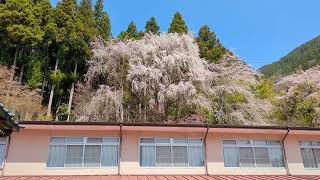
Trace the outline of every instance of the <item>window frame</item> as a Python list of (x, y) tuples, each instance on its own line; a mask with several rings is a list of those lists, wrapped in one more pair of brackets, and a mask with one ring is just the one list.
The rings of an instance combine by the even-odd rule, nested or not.
[[(301, 140), (303, 141), (299, 141), (299, 147), (301, 158), (303, 162), (302, 162), (305, 169), (316, 169), (316, 170), (320, 169), (320, 163), (317, 162), (320, 162), (320, 156), (318, 159), (316, 155), (313, 157), (315, 157), (314, 161), (315, 161), (317, 167), (306, 167), (304, 161), (305, 161), (302, 152), (303, 154), (302, 150), (303, 148), (306, 149), (312, 150), (313, 154), (315, 154), (314, 150), (316, 149), (320, 149), (320, 141), (316, 140), (305, 141)], [(307, 142), (311, 143), (311, 146), (310, 144), (308, 145), (304, 144)]]
[(5, 148), (4, 149), (3, 160), (0, 165), (0, 169), (1, 171), (4, 167), (5, 162), (6, 164), (6, 159), (8, 147), (8, 143), (9, 139), (7, 135), (6, 137), (2, 137), (6, 140), (2, 142), (3, 141), (0, 141), (0, 145), (4, 145)]
[[(92, 136), (52, 136), (50, 138), (49, 136), (48, 147), (48, 152), (46, 164), (46, 168), (54, 168), (52, 169), (61, 168), (65, 169), (69, 168), (71, 169), (78, 168), (85, 169), (85, 168), (89, 169), (104, 168), (111, 168), (118, 167), (120, 162), (120, 137), (116, 136), (104, 136), (102, 137)], [(48, 166), (49, 154), (49, 149), (51, 145), (55, 146), (53, 145), (65, 146), (65, 150), (64, 161), (63, 166), (59, 167)], [(68, 146), (78, 146), (81, 145), (82, 147), (82, 159), (81, 166), (67, 166), (65, 165), (67, 157), (67, 150)], [(93, 146), (100, 146), (100, 166), (86, 166), (84, 165), (85, 157), (85, 147), (88, 146)], [(115, 146), (117, 146), (117, 165), (113, 166), (102, 166), (102, 161), (101, 163), (102, 157), (102, 150), (104, 145)], [(102, 140), (101, 143), (89, 143), (86, 141), (90, 138), (98, 138)], [(52, 138), (63, 138), (66, 140), (62, 143), (54, 143), (50, 142)], [(82, 138), (82, 143), (78, 142), (68, 143), (68, 137), (69, 139), (74, 138)], [(104, 139), (117, 139), (117, 142), (103, 142)]]
[[(268, 168), (266, 169), (274, 168), (278, 169), (281, 168), (285, 168), (285, 162), (283, 147), (282, 142), (279, 140), (256, 139), (255, 139), (222, 139), (223, 152), (224, 166), (226, 168)], [(226, 166), (225, 159), (225, 152), (224, 148), (226, 147), (233, 148), (237, 148), (238, 153), (239, 157), (238, 158), (239, 166), (229, 167)], [(240, 148), (251, 148), (253, 156), (253, 162), (254, 160), (253, 166), (241, 166), (240, 159)], [(255, 150), (255, 148), (266, 148), (268, 153), (269, 161), (269, 166), (257, 166)], [(283, 166), (275, 167), (277, 166), (272, 166), (271, 160), (270, 157), (270, 149), (273, 148), (280, 148), (281, 152), (282, 162)], [(235, 141), (235, 144), (224, 144), (224, 141)], [(253, 143), (256, 141), (264, 141), (267, 143), (263, 144), (257, 144)], [(243, 144), (237, 143), (240, 141), (247, 141), (250, 143), (248, 144)], [(280, 143), (276, 145), (274, 144), (267, 144), (270, 142), (278, 142)]]
[[(139, 148), (138, 152), (139, 156), (139, 167), (142, 168), (204, 168), (205, 166), (205, 157), (204, 144), (204, 140), (201, 138), (190, 138), (176, 137), (178, 138), (172, 137), (167, 137), (169, 138), (163, 137), (140, 137), (139, 140)], [(170, 166), (157, 166), (156, 163), (156, 158), (157, 146), (170, 146), (170, 153), (171, 161)], [(176, 146), (186, 146), (187, 148), (187, 155), (188, 159), (187, 166), (174, 166), (173, 157), (173, 147)], [(154, 147), (154, 153), (155, 157), (154, 158), (155, 162), (155, 166), (141, 166), (141, 147), (143, 146), (149, 146)], [(201, 147), (202, 154), (203, 158), (203, 165), (199, 166), (190, 166), (189, 157), (189, 146), (192, 146)], [(141, 140), (143, 139), (154, 139), (154, 142), (152, 143), (142, 143)], [(175, 138), (176, 139), (182, 139), (187, 140), (187, 143), (174, 143)], [(155, 141), (161, 139), (169, 139), (169, 143), (158, 143)], [(188, 142), (191, 140), (201, 140), (201, 143), (192, 143)]]

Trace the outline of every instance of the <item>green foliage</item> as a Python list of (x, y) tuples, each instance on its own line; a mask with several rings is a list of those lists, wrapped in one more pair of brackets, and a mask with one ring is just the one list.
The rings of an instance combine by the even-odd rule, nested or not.
[(62, 105), (58, 107), (56, 114), (57, 117), (58, 115), (58, 120), (63, 121), (67, 120), (68, 114), (68, 105), (66, 104), (62, 104)]
[(320, 103), (318, 99), (320, 97), (318, 93), (316, 96), (309, 96), (317, 91), (317, 89), (313, 84), (304, 83), (297, 86), (292, 93), (285, 97), (274, 102), (275, 107), (272, 113), (272, 116), (280, 121), (288, 124), (292, 124), (293, 122), (298, 123), (301, 125), (316, 126), (320, 126), (316, 118), (316, 108), (320, 108)]
[(230, 104), (234, 105), (232, 104), (242, 103), (246, 103), (247, 101), (245, 94), (242, 93), (237, 91), (233, 91), (235, 92), (225, 92), (225, 98), (224, 96), (226, 103)]
[(212, 33), (207, 25), (205, 25), (201, 27), (199, 31), (198, 36), (196, 39), (199, 47), (201, 57), (206, 59), (208, 62), (213, 63), (219, 63), (219, 62), (223, 56), (227, 51), (216, 37), (216, 36), (213, 31)]
[(182, 16), (179, 12), (176, 12), (173, 18), (168, 31), (170, 33), (186, 34), (188, 33), (188, 29), (186, 24)]
[(257, 96), (258, 97), (262, 99), (269, 99), (273, 98), (276, 94), (273, 89), (274, 83), (271, 79), (265, 79), (260, 82), (260, 83), (253, 87), (253, 89), (255, 92)]
[(289, 75), (295, 72), (300, 69), (305, 70), (306, 70), (312, 67), (320, 64), (320, 36), (317, 37), (303, 44), (295, 49), (279, 60), (269, 65), (264, 66), (259, 69), (261, 73), (262, 73), (267, 77)]
[(94, 13), (92, 8), (92, 4), (91, 0), (82, 0), (79, 9), (79, 15), (81, 20), (83, 24), (83, 30), (85, 41), (90, 42), (88, 41), (92, 40), (96, 33), (95, 25), (96, 21), (95, 23)]
[(120, 33), (117, 38), (120, 40), (129, 39), (136, 39), (136, 40), (141, 38), (145, 35), (144, 34), (143, 32), (138, 32), (135, 25), (133, 21), (132, 20), (129, 24), (126, 32), (120, 32)]
[(145, 31), (146, 33), (159, 34), (160, 27), (157, 23), (154, 17), (151, 17), (147, 22), (145, 26)]
[(35, 13), (34, 5), (33, 1), (29, 0), (7, 0), (5, 4), (1, 3), (0, 6), (0, 31), (4, 31), (6, 36), (10, 38), (10, 43), (17, 46), (28, 46), (35, 45), (42, 40), (44, 34), (39, 25), (40, 24), (39, 19), (36, 18)]
[(34, 89), (38, 88), (41, 84), (42, 77), (43, 77), (41, 69), (42, 67), (42, 62), (39, 60), (35, 58), (31, 60), (28, 65), (30, 66), (28, 68), (29, 70), (27, 74), (27, 85), (30, 89)]
[(94, 16), (96, 24), (97, 34), (102, 37), (106, 41), (110, 39), (112, 35), (111, 34), (111, 25), (109, 15), (105, 12), (103, 10), (103, 0), (97, 0), (95, 7)]
[(222, 90), (220, 94), (220, 96), (217, 96), (213, 97), (212, 103), (213, 109), (213, 118), (210, 123), (217, 124), (236, 124), (238, 120), (234, 118), (231, 114), (233, 112), (238, 110), (240, 105), (244, 103), (247, 103), (247, 99), (245, 95), (245, 94), (242, 93), (237, 91), (233, 91), (229, 92), (229, 91)]
[(64, 73), (60, 70), (56, 70), (58, 71), (51, 71), (50, 76), (50, 78), (51, 82), (57, 86), (62, 83), (62, 82), (66, 77), (65, 73)]

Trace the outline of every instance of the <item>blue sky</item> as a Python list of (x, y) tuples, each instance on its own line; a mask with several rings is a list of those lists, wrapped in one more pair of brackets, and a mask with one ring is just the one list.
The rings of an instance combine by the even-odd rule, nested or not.
[[(320, 34), (320, 13), (319, 15), (320, 0), (105, 0), (104, 5), (111, 19), (113, 36), (117, 36), (119, 32), (126, 29), (129, 22), (134, 21), (137, 26), (138, 30), (143, 30), (146, 22), (150, 16), (154, 16), (161, 28), (161, 32), (166, 32), (172, 19), (174, 13), (177, 11), (181, 12), (191, 32), (195, 35), (201, 25), (206, 24), (214, 31), (223, 44), (237, 55), (255, 68), (259, 67), (277, 60), (299, 45), (315, 37)], [(57, 0), (51, 0), (55, 6)]]

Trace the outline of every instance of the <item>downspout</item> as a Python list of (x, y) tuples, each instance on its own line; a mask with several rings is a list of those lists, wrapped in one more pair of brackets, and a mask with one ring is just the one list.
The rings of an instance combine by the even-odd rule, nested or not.
[(287, 131), (287, 132), (281, 142), (282, 147), (283, 151), (283, 158), (286, 170), (288, 176), (292, 176), (291, 175), (288, 165), (287, 158), (286, 150), (284, 144), (284, 142), (290, 131), (290, 129), (288, 126)]
[(7, 140), (6, 149), (5, 157), (3, 163), (2, 172), (2, 176), (4, 176), (4, 174), (6, 163), (9, 150), (11, 140), (11, 136), (9, 135)]
[(208, 171), (207, 160), (207, 140), (206, 142), (208, 132), (209, 130), (209, 126), (206, 126), (206, 130), (207, 128), (206, 133), (204, 139), (204, 156), (205, 170), (205, 175), (208, 175)]
[(121, 167), (120, 166), (122, 161), (121, 161), (122, 147), (122, 124), (120, 124), (120, 135), (119, 150), (119, 155), (118, 170), (118, 174), (120, 177), (120, 173)]

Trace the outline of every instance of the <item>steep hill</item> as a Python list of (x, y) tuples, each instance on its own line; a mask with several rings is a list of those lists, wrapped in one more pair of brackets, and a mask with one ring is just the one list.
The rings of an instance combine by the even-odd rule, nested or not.
[(320, 36), (317, 36), (317, 37), (303, 44), (295, 49), (279, 60), (271, 64), (263, 66), (258, 70), (267, 77), (278, 76), (283, 76), (292, 74), (298, 70), (303, 69), (301, 70), (306, 70), (311, 68), (315, 66), (316, 65), (320, 64)]

